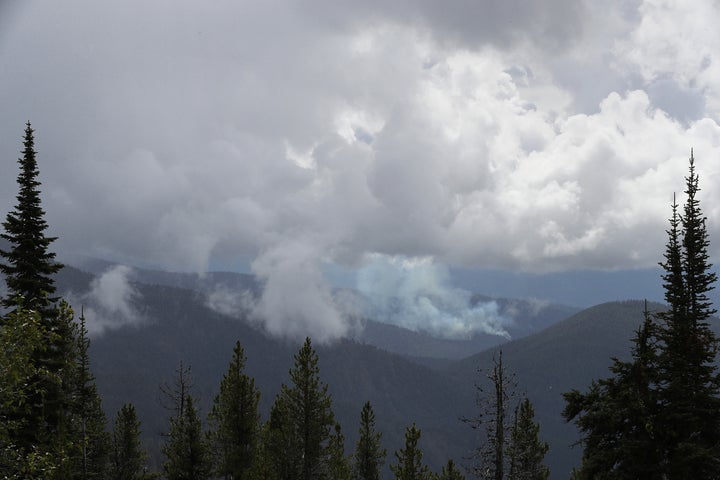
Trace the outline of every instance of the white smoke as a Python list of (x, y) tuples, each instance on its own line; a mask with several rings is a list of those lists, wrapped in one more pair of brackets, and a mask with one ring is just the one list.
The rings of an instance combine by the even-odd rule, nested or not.
[(435, 263), (431, 258), (410, 258), (402, 256), (391, 257), (380, 255), (373, 255), (370, 263), (358, 272), (357, 288), (370, 302), (372, 311), (367, 314), (378, 320), (416, 331), (423, 331), (439, 337), (458, 339), (470, 338), (479, 332), (509, 338), (506, 326), (512, 321), (500, 314), (498, 304), (494, 301), (472, 304), (472, 292), (450, 286), (449, 272), (446, 267)]

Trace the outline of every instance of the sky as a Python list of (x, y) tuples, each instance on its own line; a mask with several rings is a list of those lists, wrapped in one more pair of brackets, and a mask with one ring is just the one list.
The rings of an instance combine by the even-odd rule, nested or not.
[[(456, 268), (539, 274), (580, 271), (613, 271), (652, 268), (661, 259), (674, 191), (682, 198), (690, 148), (694, 150), (714, 262), (720, 255), (720, 190), (720, 7), (713, 1), (482, 0), (477, 2), (420, 0), (240, 0), (188, 1), (3, 0), (0, 4), (0, 146), (0, 203), (6, 211), (14, 206), (16, 165), (26, 120), (35, 128), (43, 202), (59, 256), (86, 255), (132, 265), (187, 271), (246, 269), (265, 281), (264, 295), (253, 308), (260, 318), (331, 317), (341, 310), (332, 287), (334, 272), (350, 272), (359, 285), (374, 275), (433, 275), (432, 285)], [(459, 293), (442, 283), (453, 298)]]

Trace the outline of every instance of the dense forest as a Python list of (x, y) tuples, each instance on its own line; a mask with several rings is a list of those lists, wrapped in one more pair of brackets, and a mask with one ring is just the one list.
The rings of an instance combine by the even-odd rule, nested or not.
[[(109, 421), (102, 405), (90, 364), (90, 345), (84, 312), (77, 315), (66, 301), (56, 296), (55, 275), (64, 267), (55, 260), (41, 202), (33, 129), (28, 122), (19, 166), (17, 203), (3, 224), (7, 250), (0, 250), (7, 289), (0, 327), (0, 473), (6, 479), (151, 479), (381, 479), (388, 469), (397, 480), (456, 480), (469, 477), (498, 480), (547, 479), (551, 473), (543, 461), (549, 446), (543, 440), (533, 405), (504, 363), (502, 351), (492, 359), (492, 367), (467, 381), (476, 384), (476, 410), (458, 421), (457, 427), (477, 431), (478, 444), (462, 459), (450, 459), (435, 473), (423, 462), (422, 431), (414, 422), (405, 429), (404, 446), (389, 455), (383, 444), (383, 426), (377, 424), (372, 403), (365, 401), (354, 425), (339, 425), (333, 410), (333, 401), (319, 369), (319, 355), (308, 337), (289, 364), (289, 382), (282, 384), (265, 419), (258, 408), (262, 393), (245, 370), (247, 359), (240, 341), (228, 355), (228, 365), (206, 416), (201, 415), (194, 396), (191, 366), (179, 363), (172, 380), (159, 388), (167, 414), (162, 467), (152, 472), (140, 435), (142, 428), (134, 405), (126, 402)], [(716, 478), (720, 467), (720, 381), (715, 364), (717, 340), (708, 323), (715, 312), (707, 296), (716, 279), (709, 262), (705, 220), (698, 199), (699, 183), (691, 153), (683, 206), (672, 203), (662, 277), (668, 309), (655, 313), (645, 309), (644, 321), (637, 327), (628, 361), (613, 359), (609, 377), (595, 380), (586, 392), (575, 390), (565, 393), (564, 419), (577, 425), (583, 450), (582, 463), (571, 475), (576, 479)], [(343, 427), (357, 430), (357, 442), (347, 448)]]

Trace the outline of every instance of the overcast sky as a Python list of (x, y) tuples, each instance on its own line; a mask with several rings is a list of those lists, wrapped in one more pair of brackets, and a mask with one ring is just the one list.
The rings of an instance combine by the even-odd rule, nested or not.
[(185, 0), (101, 2), (94, 0), (35, 1), (3, 0), (0, 4), (0, 153), (4, 172), (0, 181), (0, 203), (4, 212), (14, 206), (16, 164), (26, 119), (35, 127), (44, 203), (60, 255), (83, 254), (135, 264), (194, 271), (245, 266), (269, 281), (323, 283), (327, 264), (355, 270), (369, 265), (428, 264), (505, 269), (530, 272), (650, 267), (661, 258), (673, 192), (683, 190), (690, 147), (694, 148), (702, 190), (700, 200), (709, 220), (713, 258), (717, 263), (720, 245), (720, 7), (713, 1), (480, 0), (475, 2), (422, 0), (216, 0), (205, 2)]

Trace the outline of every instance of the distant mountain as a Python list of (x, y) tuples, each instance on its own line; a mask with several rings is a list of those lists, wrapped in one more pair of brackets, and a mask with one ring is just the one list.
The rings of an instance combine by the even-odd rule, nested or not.
[[(479, 333), (468, 339), (444, 339), (421, 331), (417, 332), (386, 323), (384, 318), (363, 318), (364, 328), (352, 338), (358, 342), (371, 345), (434, 365), (438, 363), (432, 360), (457, 360), (508, 341), (507, 337), (485, 333)], [(481, 303), (495, 302), (499, 315), (507, 319), (506, 329), (510, 339), (517, 339), (539, 331), (577, 312), (578, 308), (534, 300), (505, 299), (476, 294), (471, 297), (471, 307)], [(171, 272), (134, 268), (130, 277), (135, 283), (182, 288), (206, 294), (210, 294), (220, 289), (227, 292), (248, 292), (257, 297), (263, 288), (253, 275), (230, 272), (209, 272), (202, 275), (195, 273)], [(118, 265), (106, 261), (95, 259), (83, 259), (82, 269), (95, 275), (100, 275)], [(355, 303), (362, 305), (368, 302), (357, 291), (345, 289), (347, 294), (356, 297)]]
[[(159, 401), (159, 385), (174, 380), (174, 372), (180, 361), (191, 366), (195, 381), (194, 392), (199, 398), (202, 411), (206, 413), (230, 358), (234, 341), (240, 340), (248, 355), (247, 372), (253, 376), (262, 392), (261, 406), (264, 418), (282, 383), (287, 381), (293, 355), (300, 346), (268, 337), (241, 318), (231, 318), (208, 309), (202, 292), (162, 285), (148, 285), (136, 283), (135, 308), (143, 313), (144, 323), (125, 326), (93, 339), (91, 351), (94, 372), (110, 420), (124, 402), (133, 401), (138, 409), (147, 441), (157, 458), (167, 420)], [(474, 384), (480, 379), (478, 370), (490, 367), (494, 350), (488, 350), (456, 361), (444, 360), (427, 367), (427, 358), (417, 362), (408, 353), (435, 349), (420, 344), (430, 341), (425, 336), (393, 327), (381, 326), (394, 335), (396, 344), (406, 343), (406, 355), (391, 353), (365, 342), (346, 340), (330, 346), (318, 346), (322, 379), (329, 384), (335, 410), (351, 449), (357, 434), (357, 424), (362, 403), (368, 400), (373, 403), (390, 463), (394, 451), (402, 446), (404, 428), (415, 420), (423, 432), (421, 445), (431, 466), (437, 470), (450, 456), (460, 462), (476, 442), (473, 431), (457, 419), (476, 413)], [(642, 320), (642, 302), (628, 301), (604, 304), (582, 311), (539, 332), (502, 345), (505, 363), (517, 376), (520, 387), (534, 402), (544, 438), (552, 445), (547, 459), (554, 479), (567, 478), (570, 468), (578, 462), (580, 452), (569, 447), (578, 438), (574, 426), (565, 424), (559, 415), (563, 407), (562, 393), (574, 388), (585, 388), (593, 378), (606, 376), (611, 356), (628, 357), (631, 334)], [(93, 276), (68, 267), (59, 278), (60, 287), (78, 292), (91, 285)], [(368, 323), (369, 331), (379, 326)]]
[[(420, 361), (429, 365), (437, 365), (442, 363), (430, 361), (445, 359), (458, 360), (509, 341), (506, 337), (488, 334), (477, 334), (469, 339), (448, 339), (436, 337), (424, 332), (416, 332), (374, 320), (368, 320), (356, 340)], [(521, 338), (541, 330), (576, 313), (579, 309), (562, 305), (542, 304), (533, 301), (495, 298), (479, 295), (475, 295), (472, 302), (495, 302), (501, 315), (514, 320), (506, 327), (511, 339)]]
[[(541, 434), (551, 445), (547, 459), (552, 468), (552, 478), (569, 478), (571, 468), (579, 464), (581, 452), (578, 448), (570, 448), (579, 437), (574, 425), (565, 423), (561, 416), (564, 405), (562, 394), (574, 388), (585, 390), (593, 379), (609, 376), (611, 357), (628, 359), (630, 355), (631, 338), (643, 319), (644, 304), (640, 301), (624, 301), (602, 304), (585, 310), (536, 334), (502, 345), (503, 359), (509, 370), (516, 373), (519, 386), (535, 404), (537, 416), (542, 426)], [(445, 372), (459, 381), (472, 376), (479, 366), (491, 365), (493, 355), (497, 355), (497, 350), (493, 349), (472, 356), (447, 366)], [(650, 311), (659, 311), (664, 308), (661, 304), (653, 303), (649, 305)]]

